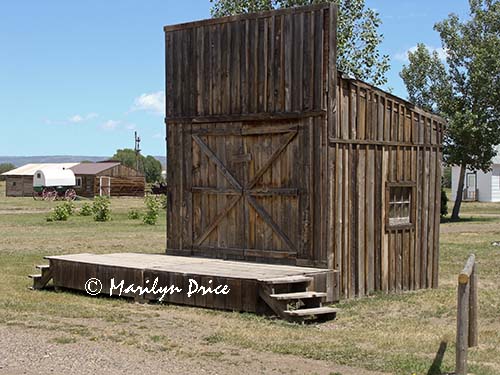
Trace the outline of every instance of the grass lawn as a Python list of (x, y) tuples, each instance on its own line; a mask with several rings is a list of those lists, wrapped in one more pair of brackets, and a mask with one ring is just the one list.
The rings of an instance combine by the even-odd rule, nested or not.
[[(46, 222), (45, 217), (56, 203), (36, 202), (30, 198), (6, 198), (0, 182), (0, 325), (20, 328), (44, 330), (58, 346), (76, 342), (96, 341), (104, 345), (125, 345), (140, 351), (158, 353), (169, 352), (172, 356), (218, 358), (223, 347), (267, 353), (277, 353), (334, 362), (343, 365), (398, 374), (436, 374), (453, 371), (455, 355), (456, 278), (470, 252), (475, 252), (479, 271), (480, 328), (479, 347), (469, 351), (469, 372), (476, 374), (500, 374), (500, 247), (491, 246), (491, 242), (500, 240), (500, 204), (463, 203), (463, 217), (469, 220), (457, 223), (445, 223), (441, 227), (440, 286), (437, 290), (425, 290), (395, 295), (377, 295), (367, 298), (341, 302), (337, 320), (319, 325), (302, 326), (252, 315), (167, 305), (140, 305), (116, 298), (94, 298), (78, 293), (27, 290), (31, 281), (25, 276), (36, 271), (33, 266), (44, 263), (42, 256), (75, 253), (140, 252), (161, 253), (165, 245), (165, 214), (156, 226), (145, 226), (138, 220), (128, 220), (127, 213), (130, 208), (143, 209), (143, 200), (130, 198), (112, 199), (112, 222), (94, 223), (91, 217), (72, 216), (67, 222)], [(441, 345), (447, 345), (442, 361), (435, 356)]]

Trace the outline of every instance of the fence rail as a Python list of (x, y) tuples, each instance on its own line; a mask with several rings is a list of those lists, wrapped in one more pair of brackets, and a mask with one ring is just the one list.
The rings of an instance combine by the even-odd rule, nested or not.
[(475, 259), (475, 255), (471, 254), (466, 263), (458, 278), (457, 311), (457, 326), (456, 349), (456, 375), (467, 375), (467, 354), (469, 347), (473, 347), (478, 345), (478, 279)]

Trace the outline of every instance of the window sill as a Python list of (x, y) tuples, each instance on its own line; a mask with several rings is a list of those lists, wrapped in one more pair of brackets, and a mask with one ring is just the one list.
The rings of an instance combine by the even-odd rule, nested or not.
[(393, 231), (408, 229), (413, 229), (415, 224), (409, 223), (406, 224), (401, 224), (387, 225), (386, 227), (386, 232)]

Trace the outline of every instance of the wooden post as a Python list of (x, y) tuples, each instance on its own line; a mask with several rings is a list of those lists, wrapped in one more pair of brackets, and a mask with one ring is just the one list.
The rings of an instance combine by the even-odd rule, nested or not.
[(478, 345), (478, 286), (477, 265), (475, 262), (474, 264), (469, 283), (470, 284), (469, 307), (469, 321), (468, 344), (469, 347), (474, 347)]
[(457, 318), (456, 356), (456, 375), (467, 375), (467, 359), (468, 337), (469, 311), (468, 310), (470, 287), (469, 283), (463, 284), (459, 283), (458, 288)]
[[(467, 351), (472, 339), (477, 345), (477, 278), (474, 274), (475, 268), (475, 256), (473, 253), (468, 259), (463, 270), (458, 277), (457, 310), (457, 325), (456, 348), (456, 375), (467, 375)], [(471, 317), (476, 320), (471, 328), (470, 319)], [(469, 337), (470, 332), (476, 337)], [(472, 281), (476, 284), (472, 287)], [(476, 295), (471, 297), (472, 293)]]

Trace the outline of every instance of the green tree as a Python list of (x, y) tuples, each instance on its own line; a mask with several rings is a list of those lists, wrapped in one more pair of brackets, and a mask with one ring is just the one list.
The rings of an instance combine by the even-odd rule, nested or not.
[(374, 10), (366, 7), (365, 0), (332, 0), (328, 1), (322, 0), (210, 0), (213, 4), (211, 11), (212, 16), (217, 17), (283, 8), (328, 2), (337, 3), (339, 8), (337, 42), (337, 65), (339, 70), (352, 77), (373, 83), (375, 85), (382, 85), (387, 82), (386, 74), (390, 67), (389, 62), (389, 57), (380, 53), (379, 46), (383, 39), (382, 34), (378, 31), (381, 21), (378, 13)]
[(415, 100), (425, 107), (433, 109), (445, 117), (448, 121), (444, 144), (444, 158), (447, 165), (460, 165), (460, 173), (457, 198), (452, 211), (452, 220), (458, 220), (461, 205), (466, 169), (488, 171), (491, 167), (491, 161), (496, 153), (494, 146), (500, 144), (500, 2), (492, 0), (469, 0), (470, 20), (460, 20), (458, 16), (453, 14), (443, 21), (436, 24), (435, 29), (440, 35), (443, 47), (447, 53), (446, 66), (438, 64), (435, 57), (422, 45), (415, 52), (409, 54), (409, 65), (404, 67), (401, 75), (408, 89), (411, 100)]
[(451, 88), (450, 83), (447, 78), (447, 72), (444, 64), (435, 50), (431, 54), (425, 45), (419, 42), (415, 51), (408, 54), (409, 66), (403, 66), (400, 76), (403, 80), (407, 88), (409, 101), (427, 110), (434, 111), (438, 110), (437, 106), (444, 94), (448, 94)]
[[(137, 169), (137, 165), (136, 152), (132, 149), (127, 148), (123, 149), (118, 149), (111, 159), (119, 161), (124, 165), (127, 166), (127, 167)], [(141, 167), (142, 158), (140, 154), (139, 156), (139, 170), (143, 171)]]
[(162, 165), (161, 164), (157, 159), (152, 156), (148, 155), (143, 161), (145, 177), (147, 182), (156, 182), (161, 180)]
[(1, 174), (7, 172), (16, 168), (16, 167), (14, 164), (10, 163), (1, 163), (0, 166), (0, 181), (5, 181), (5, 176), (1, 176)]
[(157, 159), (152, 156), (144, 156), (139, 154), (138, 159), (136, 159), (136, 154), (134, 149), (118, 149), (111, 159), (120, 161), (124, 165), (131, 168), (137, 169), (144, 174), (147, 182), (155, 182), (161, 180), (161, 174), (162, 168), (161, 164)]

